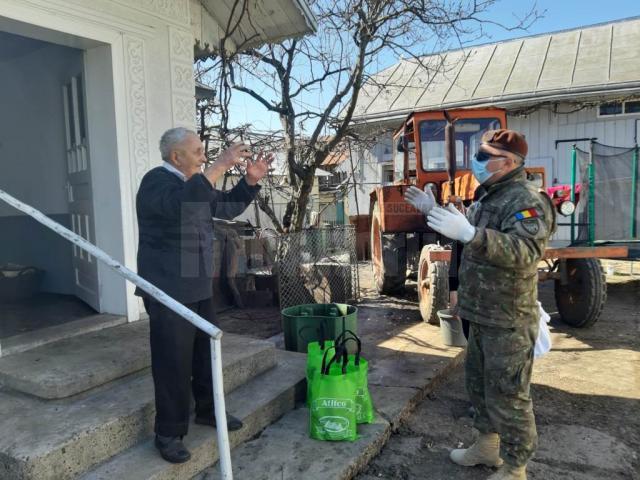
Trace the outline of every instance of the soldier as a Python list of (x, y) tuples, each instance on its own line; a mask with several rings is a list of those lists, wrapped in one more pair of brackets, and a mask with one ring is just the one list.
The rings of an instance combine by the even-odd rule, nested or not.
[(535, 343), (538, 332), (537, 284), (537, 265), (543, 255), (549, 238), (555, 229), (555, 212), (549, 198), (526, 180), (524, 162), (528, 149), (525, 138), (515, 131), (501, 129), (485, 132), (479, 150), (472, 161), (472, 172), (481, 185), (475, 193), (475, 202), (470, 208), (466, 217), (451, 205), (447, 208), (433, 207), (428, 214), (428, 225), (446, 237), (465, 243), (460, 268), (459, 315), (470, 322), (470, 333), (465, 366), (466, 388), (476, 412), (474, 423), (481, 435), (470, 448), (453, 450), (450, 455), (451, 461), (464, 466), (484, 465), (501, 467), (489, 480), (526, 479), (526, 465), (537, 447), (537, 436), (530, 392), (530, 385)]

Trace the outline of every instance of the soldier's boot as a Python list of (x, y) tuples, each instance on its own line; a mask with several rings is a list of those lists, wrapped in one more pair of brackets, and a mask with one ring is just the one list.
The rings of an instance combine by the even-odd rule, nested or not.
[(527, 480), (526, 470), (526, 466), (517, 467), (505, 464), (495, 473), (490, 476), (487, 480)]
[(473, 466), (481, 464), (492, 467), (503, 465), (503, 462), (499, 455), (500, 443), (499, 435), (495, 433), (488, 434), (481, 434), (474, 444), (469, 449), (455, 449), (450, 452), (450, 459), (455, 463), (464, 466)]

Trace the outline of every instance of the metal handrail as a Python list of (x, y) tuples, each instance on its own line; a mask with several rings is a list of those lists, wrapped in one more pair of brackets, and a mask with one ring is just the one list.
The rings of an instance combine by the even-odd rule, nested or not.
[(0, 199), (17, 209), (28, 215), (92, 255), (110, 267), (118, 274), (131, 282), (171, 310), (182, 317), (207, 334), (210, 338), (213, 393), (220, 466), (222, 479), (229, 480), (233, 479), (226, 415), (225, 400), (224, 396), (221, 348), (221, 338), (223, 333), (220, 329), (180, 303), (152, 284), (118, 262), (102, 250), (67, 228), (54, 221), (38, 210), (22, 202), (0, 189)]

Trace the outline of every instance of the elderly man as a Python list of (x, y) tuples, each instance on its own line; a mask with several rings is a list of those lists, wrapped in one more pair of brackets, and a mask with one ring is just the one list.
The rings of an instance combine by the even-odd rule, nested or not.
[[(524, 163), (528, 149), (525, 137), (514, 131), (502, 129), (488, 131), (483, 135), (478, 152), (472, 162), (472, 172), (480, 184), (466, 218), (451, 205), (447, 208), (435, 207), (427, 208), (429, 226), (446, 237), (462, 242), (464, 246), (459, 273), (458, 305), (460, 317), (471, 322), (465, 367), (466, 387), (476, 413), (474, 423), (481, 435), (469, 449), (454, 449), (450, 455), (451, 461), (464, 466), (485, 465), (502, 467), (489, 478), (493, 480), (526, 480), (526, 465), (536, 449), (537, 437), (530, 393), (530, 385), (535, 343), (538, 331), (537, 282), (537, 265), (556, 226), (554, 209), (549, 198), (527, 181)], [(427, 199), (413, 191), (413, 202), (427, 206)]]
[[(211, 166), (205, 168), (205, 153), (199, 137), (192, 131), (182, 128), (173, 128), (162, 134), (159, 147), (164, 164), (149, 171), (142, 180), (136, 200), (139, 230), (138, 269), (140, 275), (207, 320), (213, 322), (214, 312), (212, 300), (213, 248), (213, 217), (231, 219), (243, 212), (259, 190), (258, 181), (267, 174), (272, 157), (260, 154), (255, 161), (251, 160), (252, 153), (246, 144), (235, 144), (223, 152)], [(155, 444), (164, 460), (174, 463), (186, 462), (191, 456), (181, 440), (187, 434), (190, 414), (191, 390), (195, 399), (195, 422), (215, 427), (209, 343), (208, 337), (187, 321), (138, 289), (135, 294), (142, 295), (150, 320), (150, 339), (156, 410), (155, 429)], [(244, 166), (246, 174), (229, 193), (214, 189), (215, 181), (233, 166)], [(243, 426), (238, 419), (228, 415), (227, 420), (229, 430), (237, 430)]]

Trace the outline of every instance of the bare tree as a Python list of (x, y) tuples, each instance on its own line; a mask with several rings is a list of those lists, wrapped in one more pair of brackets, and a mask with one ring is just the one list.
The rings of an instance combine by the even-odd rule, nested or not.
[[(311, 0), (310, 4), (318, 23), (318, 31), (316, 35), (251, 49), (240, 49), (233, 55), (224, 54), (216, 61), (199, 65), (200, 79), (215, 78), (223, 103), (228, 106), (230, 89), (248, 95), (279, 117), (282, 128), (282, 147), (286, 155), (287, 175), (292, 194), (281, 222), (272, 217), (279, 231), (296, 231), (303, 228), (306, 210), (316, 171), (335, 148), (348, 137), (354, 135), (350, 126), (364, 84), (374, 76), (389, 59), (408, 58), (419, 63), (427, 78), (443, 65), (431, 65), (423, 61), (425, 55), (483, 37), (485, 25), (497, 23), (485, 17), (497, 0)], [(539, 16), (534, 6), (511, 26), (500, 25), (508, 29), (525, 29)], [(222, 136), (227, 133), (228, 111), (222, 113)], [(238, 5), (247, 16), (246, 0), (237, 0)], [(269, 204), (263, 197), (259, 202), (261, 207)]]

